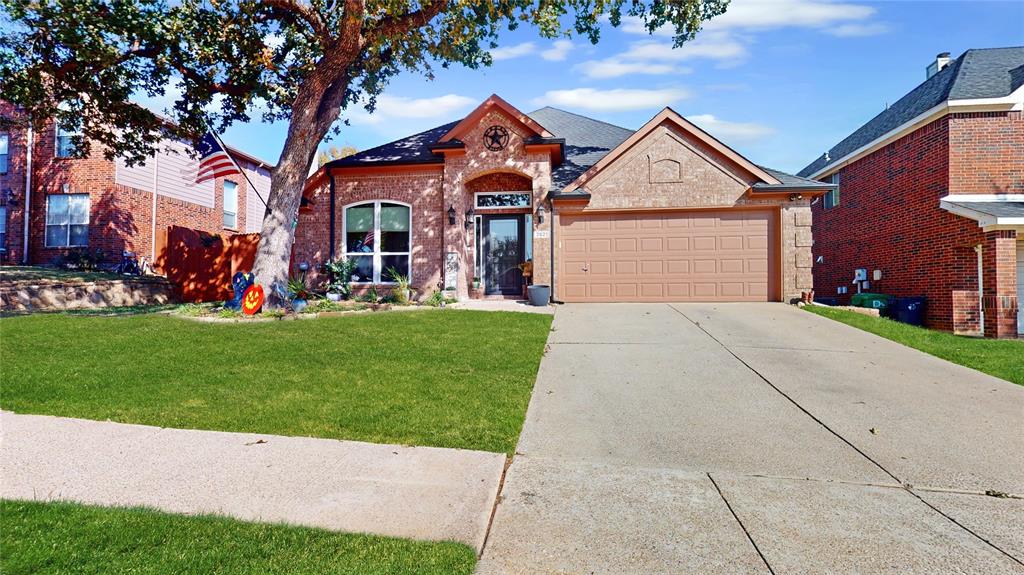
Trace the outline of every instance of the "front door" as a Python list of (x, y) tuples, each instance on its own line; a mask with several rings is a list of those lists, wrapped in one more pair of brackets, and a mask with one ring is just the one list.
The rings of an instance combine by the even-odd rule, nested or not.
[(521, 295), (523, 280), (522, 273), (518, 266), (523, 262), (523, 235), (524, 219), (522, 215), (494, 215), (482, 217), (483, 233), (483, 258), (485, 295)]

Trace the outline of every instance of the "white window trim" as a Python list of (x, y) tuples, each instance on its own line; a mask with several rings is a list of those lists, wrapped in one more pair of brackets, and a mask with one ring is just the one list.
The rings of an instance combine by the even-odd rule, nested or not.
[(6, 151), (2, 154), (0, 156), (6, 156), (5, 160), (2, 167), (2, 170), (0, 170), (0, 174), (7, 174), (9, 170), (10, 154), (10, 132), (5, 132), (0, 134), (0, 140), (5, 140), (5, 145)]
[[(509, 191), (479, 192), (474, 194), (474, 209), (501, 210), (516, 210), (531, 209), (533, 204), (533, 193), (530, 191)], [(482, 196), (494, 196), (496, 195), (525, 195), (529, 197), (529, 201), (528, 205), (522, 206), (479, 206), (479, 198)]]
[[(238, 206), (239, 202), (238, 183), (230, 180), (225, 180), (222, 189), (222, 228), (230, 230), (238, 230)], [(227, 187), (225, 186), (229, 183), (234, 185), (235, 207), (234, 212), (229, 212), (227, 209), (226, 197)], [(232, 226), (228, 226), (224, 224), (224, 216), (229, 214), (233, 215), (234, 225)]]
[[(74, 155), (64, 156), (59, 154), (60, 150), (61, 125), (60, 125), (59, 121), (54, 123), (54, 158), (64, 158), (62, 159), (74, 158)], [(72, 136), (81, 135), (81, 128), (77, 131), (73, 132), (65, 132), (65, 135)]]
[[(385, 200), (369, 200), (354, 202), (342, 207), (342, 243), (344, 258), (373, 256), (373, 281), (367, 282), (349, 282), (353, 285), (396, 285), (396, 282), (387, 282), (381, 281), (382, 265), (383, 256), (399, 256), (404, 255), (408, 258), (407, 270), (407, 276), (411, 284), (413, 280), (412, 254), (413, 250), (413, 212), (412, 205), (401, 201), (383, 199)], [(381, 207), (383, 203), (403, 206), (409, 208), (409, 252), (380, 252), (381, 240), (380, 219)], [(353, 252), (349, 251), (347, 243), (348, 234), (347, 229), (347, 212), (349, 208), (373, 204), (374, 210), (374, 220), (373, 224), (374, 236), (374, 250), (372, 254)]]
[[(841, 203), (841, 196), (838, 188), (841, 186), (841, 177), (839, 171), (830, 175), (829, 182), (837, 187), (826, 192), (824, 195), (822, 204), (824, 209), (828, 210), (838, 207)], [(839, 196), (839, 201), (835, 201), (838, 194)]]
[[(81, 193), (75, 193), (73, 194), (46, 194), (46, 200), (44, 218), (44, 247), (57, 249), (66, 248), (75, 248), (88, 247), (88, 232), (86, 235), (86, 243), (82, 244), (71, 244), (70, 239), (70, 231), (72, 225), (84, 225), (88, 228), (91, 224), (91, 198), (89, 194)], [(48, 239), (49, 235), (46, 233), (51, 225), (47, 223), (48, 216), (50, 211), (50, 198), (57, 196), (84, 196), (86, 199), (86, 212), (88, 216), (87, 221), (83, 224), (72, 224), (70, 221), (70, 202), (69, 205), (69, 221), (67, 225), (67, 243), (60, 245), (52, 245), (48, 243)]]

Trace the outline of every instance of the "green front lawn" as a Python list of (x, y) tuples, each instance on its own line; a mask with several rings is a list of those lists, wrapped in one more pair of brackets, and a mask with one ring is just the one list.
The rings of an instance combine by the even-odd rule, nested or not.
[(805, 310), (858, 328), (949, 361), (1019, 384), (1024, 386), (1024, 340), (997, 340), (965, 337), (905, 324), (885, 318), (872, 317), (848, 311), (818, 306), (805, 306)]
[(513, 453), (551, 323), (551, 316), (519, 313), (434, 310), (372, 314), (312, 320), (238, 324), (208, 324), (160, 315), (114, 317), (33, 315), (0, 319), (0, 407), (10, 411), (173, 427), (318, 437), (471, 449)]
[(318, 529), (249, 523), (211, 516), (178, 516), (142, 509), (104, 508), (65, 503), (42, 503), (0, 500), (0, 517), (4, 526), (0, 533), (0, 571), (6, 575), (131, 573), (148, 575), (165, 574), (325, 574), (381, 575), (388, 574), (471, 574), (475, 565), (475, 552), (464, 544), (420, 542), (376, 536), (338, 533)]

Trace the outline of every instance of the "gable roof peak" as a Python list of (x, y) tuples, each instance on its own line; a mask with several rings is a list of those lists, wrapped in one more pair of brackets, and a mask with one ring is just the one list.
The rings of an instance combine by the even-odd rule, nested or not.
[(496, 94), (492, 94), (439, 139), (437, 143), (444, 143), (460, 137), (479, 122), (481, 118), (493, 109), (497, 109), (504, 114), (538, 136), (546, 138), (554, 137), (551, 133), (528, 115), (520, 111)]

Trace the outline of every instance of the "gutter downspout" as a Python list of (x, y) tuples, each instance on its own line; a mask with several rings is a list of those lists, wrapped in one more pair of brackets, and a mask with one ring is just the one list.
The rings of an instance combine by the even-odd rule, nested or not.
[(158, 204), (157, 200), (158, 188), (158, 175), (159, 153), (154, 152), (152, 201), (151, 210), (151, 245), (150, 266), (155, 265), (157, 259), (156, 250), (157, 216)]
[(977, 254), (977, 271), (979, 303), (979, 325), (981, 337), (985, 337), (985, 321), (983, 275), (983, 245), (979, 244), (974, 248)]
[(549, 299), (551, 304), (561, 303), (556, 297), (555, 246), (556, 248), (555, 217), (554, 203), (549, 194), (548, 202), (550, 215), (550, 221), (549, 225), (550, 229), (550, 285), (551, 287)]
[(32, 155), (34, 144), (34, 132), (30, 121), (27, 131), (26, 161), (24, 210), (23, 217), (23, 240), (22, 263), (28, 266), (29, 262), (29, 243), (30, 219), (32, 184)]
[(334, 262), (336, 249), (335, 245), (336, 243), (336, 213), (335, 196), (336, 198), (335, 182), (329, 168), (327, 168), (327, 175), (329, 182), (329, 200), (330, 204), (329, 215), (329, 258), (330, 262)]

